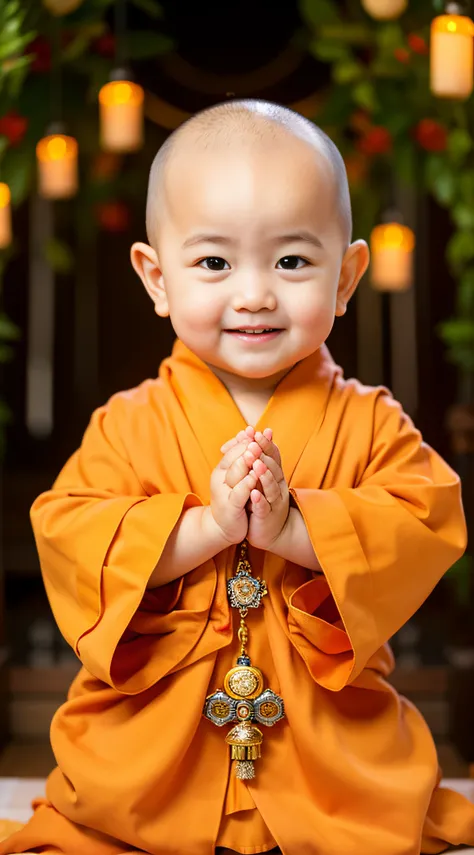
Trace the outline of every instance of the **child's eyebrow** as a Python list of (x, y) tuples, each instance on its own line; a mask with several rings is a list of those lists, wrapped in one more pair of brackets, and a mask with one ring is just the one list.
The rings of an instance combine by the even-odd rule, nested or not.
[[(298, 232), (279, 236), (271, 240), (272, 243), (279, 244), (298, 242), (305, 242), (313, 244), (316, 247), (322, 249), (323, 247), (322, 243), (318, 237), (310, 232), (303, 230)], [(201, 233), (190, 236), (182, 245), (182, 250), (202, 242), (209, 242), (213, 243), (234, 245), (239, 242), (232, 238), (214, 234), (204, 233)]]

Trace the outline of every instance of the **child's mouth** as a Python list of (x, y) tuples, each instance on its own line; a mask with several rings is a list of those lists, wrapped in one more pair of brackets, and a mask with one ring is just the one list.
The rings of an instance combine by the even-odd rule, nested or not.
[(278, 336), (283, 330), (279, 329), (267, 328), (269, 329), (263, 329), (250, 331), (245, 329), (225, 330), (224, 332), (228, 333), (242, 341), (248, 342), (259, 343), (272, 340)]

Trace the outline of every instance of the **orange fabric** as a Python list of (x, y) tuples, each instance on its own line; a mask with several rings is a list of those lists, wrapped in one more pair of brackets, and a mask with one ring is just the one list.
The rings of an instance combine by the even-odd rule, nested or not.
[(279, 846), (285, 855), (326, 855), (373, 852), (379, 855), (414, 855), (441, 852), (448, 842), (474, 845), (474, 806), (457, 794), (439, 788), (439, 770), (433, 741), (421, 714), (385, 682), (394, 664), (387, 640), (415, 612), (451, 563), (464, 551), (466, 534), (457, 475), (429, 448), (385, 389), (369, 389), (345, 379), (324, 348), (297, 364), (280, 383), (256, 427), (270, 426), (282, 454), (285, 475), (304, 518), (324, 575), (318, 575), (269, 553), (249, 548), (255, 574), (264, 576), (270, 591), (262, 609), (249, 615), (250, 653), (271, 687), (285, 698), (286, 719), (266, 731), (255, 780), (247, 784), (233, 780), (224, 732), (201, 717), (204, 698), (221, 685), (237, 654), (236, 619), (228, 605), (225, 584), (234, 567), (235, 549), (227, 549), (173, 584), (147, 592), (146, 583), (182, 510), (193, 504), (208, 503), (210, 473), (221, 457), (220, 446), (246, 424), (225, 387), (202, 362), (177, 340), (171, 357), (162, 363), (159, 378), (114, 397), (94, 414), (80, 449), (65, 466), (52, 490), (38, 498), (31, 511), (47, 594), (59, 626), (84, 665), (52, 722), (51, 741), (58, 765), (47, 780), (47, 802), (40, 801), (32, 821), (0, 845), (0, 855), (34, 849), (73, 855), (111, 855), (136, 849), (158, 855), (211, 855), (216, 845), (251, 854)]

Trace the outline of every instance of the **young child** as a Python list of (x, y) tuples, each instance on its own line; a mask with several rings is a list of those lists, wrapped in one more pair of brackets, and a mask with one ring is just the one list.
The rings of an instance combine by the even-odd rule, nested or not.
[(52, 721), (51, 738), (57, 764), (28, 824), (0, 844), (0, 854), (30, 851), (68, 855), (114, 855), (144, 852), (154, 855), (209, 855), (223, 849), (245, 854), (279, 850), (286, 855), (413, 855), (442, 852), (449, 845), (474, 844), (474, 806), (455, 792), (441, 787), (435, 746), (421, 714), (386, 682), (394, 664), (387, 641), (410, 618), (465, 547), (466, 537), (458, 477), (428, 446), (387, 390), (345, 380), (324, 346), (336, 316), (342, 315), (369, 261), (366, 242), (351, 242), (351, 211), (344, 164), (334, 144), (310, 122), (288, 109), (262, 101), (233, 101), (200, 113), (175, 132), (161, 149), (151, 171), (147, 212), (149, 245), (136, 243), (131, 260), (161, 318), (169, 315), (178, 339), (156, 378), (115, 396), (94, 413), (80, 449), (69, 460), (52, 489), (33, 503), (32, 518), (47, 593), (59, 627), (84, 665)]

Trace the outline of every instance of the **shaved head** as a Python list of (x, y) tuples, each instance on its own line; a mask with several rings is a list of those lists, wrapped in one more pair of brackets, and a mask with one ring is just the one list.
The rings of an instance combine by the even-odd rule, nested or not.
[(280, 139), (285, 134), (290, 134), (306, 142), (325, 158), (333, 174), (338, 215), (345, 248), (350, 244), (352, 232), (352, 220), (350, 198), (345, 164), (339, 150), (328, 136), (312, 122), (289, 108), (262, 100), (247, 99), (225, 102), (204, 110), (189, 119), (170, 135), (158, 152), (151, 167), (148, 189), (146, 217), (147, 234), (150, 245), (155, 247), (160, 218), (165, 202), (165, 176), (167, 167), (175, 155), (187, 144), (207, 149), (217, 144), (230, 147), (237, 141), (250, 145)]

